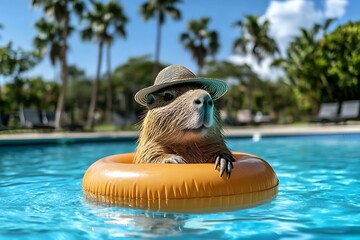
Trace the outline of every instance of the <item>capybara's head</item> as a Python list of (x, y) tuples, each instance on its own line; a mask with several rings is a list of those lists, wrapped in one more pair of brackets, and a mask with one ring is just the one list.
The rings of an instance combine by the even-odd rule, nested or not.
[(148, 140), (163, 141), (167, 143), (178, 143), (192, 141), (197, 141), (200, 139), (206, 139), (206, 137), (216, 137), (221, 134), (218, 114), (214, 108), (214, 101), (222, 96), (228, 89), (227, 85), (224, 81), (217, 79), (198, 77), (185, 67), (177, 65), (171, 65), (160, 71), (155, 80), (154, 85), (140, 90), (135, 96), (135, 100), (142, 105), (147, 106), (148, 110), (147, 114), (142, 125), (142, 136)]
[(214, 103), (213, 99), (207, 90), (201, 86), (196, 84), (191, 84), (187, 85), (180, 85), (171, 87), (148, 95), (147, 98), (147, 102), (148, 112), (143, 124), (144, 124), (143, 128), (150, 128), (156, 133), (155, 138), (160, 138), (169, 141), (179, 142), (184, 141), (197, 140), (205, 137), (209, 134), (214, 133), (215, 128), (219, 128), (218, 115), (214, 107)]

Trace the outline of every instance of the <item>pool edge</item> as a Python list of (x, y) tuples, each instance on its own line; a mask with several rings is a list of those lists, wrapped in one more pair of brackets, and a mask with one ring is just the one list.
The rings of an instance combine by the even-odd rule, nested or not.
[[(7, 146), (49, 144), (67, 144), (78, 143), (101, 142), (133, 141), (137, 140), (139, 133), (136, 131), (117, 131), (113, 132), (89, 132), (85, 133), (81, 132), (64, 132), (42, 133), (9, 134), (0, 135), (0, 146)], [(228, 139), (248, 139), (259, 140), (263, 138), (282, 137), (307, 137), (311, 136), (350, 135), (360, 135), (360, 125), (337, 125), (327, 126), (317, 125), (315, 126), (310, 125), (306, 126), (272, 126), (253, 128), (224, 128), (224, 136)]]

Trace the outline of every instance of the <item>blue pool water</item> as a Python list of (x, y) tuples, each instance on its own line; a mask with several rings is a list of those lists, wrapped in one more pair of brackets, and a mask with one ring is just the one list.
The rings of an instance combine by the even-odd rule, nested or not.
[(272, 165), (280, 180), (279, 193), (273, 201), (257, 207), (230, 212), (223, 212), (208, 214), (166, 214), (91, 203), (83, 197), (81, 183), (83, 174), (92, 163), (103, 156), (119, 153), (134, 151), (135, 142), (94, 143), (66, 145), (46, 145), (0, 147), (0, 239), (99, 239), (130, 238), (222, 239), (360, 239), (360, 135), (328, 135), (307, 137), (283, 137), (256, 139), (228, 139), (227, 144), (233, 150), (247, 152), (263, 157)]

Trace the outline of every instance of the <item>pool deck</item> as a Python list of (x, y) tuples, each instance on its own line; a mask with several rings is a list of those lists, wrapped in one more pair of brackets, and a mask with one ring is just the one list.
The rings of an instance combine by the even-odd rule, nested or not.
[[(133, 131), (114, 131), (112, 132), (61, 132), (39, 133), (2, 134), (0, 134), (0, 146), (37, 144), (52, 144), (59, 143), (65, 144), (69, 143), (90, 142), (121, 141), (136, 141), (139, 132)], [(260, 136), (264, 137), (269, 136), (282, 136), (305, 135), (341, 134), (360, 134), (360, 124), (342, 125), (314, 125), (272, 125), (253, 127), (247, 127), (225, 128), (224, 131), (224, 135), (229, 138), (238, 137), (242, 137), (247, 138), (256, 136)]]
[(244, 136), (251, 137), (255, 135), (264, 136), (280, 136), (303, 135), (311, 135), (334, 134), (360, 134), (360, 124), (344, 125), (316, 125), (310, 124), (312, 125), (272, 125), (264, 126), (249, 128), (230, 128), (224, 129), (225, 136), (229, 137)]

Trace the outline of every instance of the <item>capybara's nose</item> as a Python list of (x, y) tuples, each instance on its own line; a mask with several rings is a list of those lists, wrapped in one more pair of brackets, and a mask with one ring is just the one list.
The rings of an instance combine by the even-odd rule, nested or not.
[(204, 92), (201, 93), (196, 95), (193, 101), (193, 105), (197, 108), (200, 109), (204, 107), (212, 107), (213, 105), (213, 101), (211, 97), (208, 93), (204, 91)]

